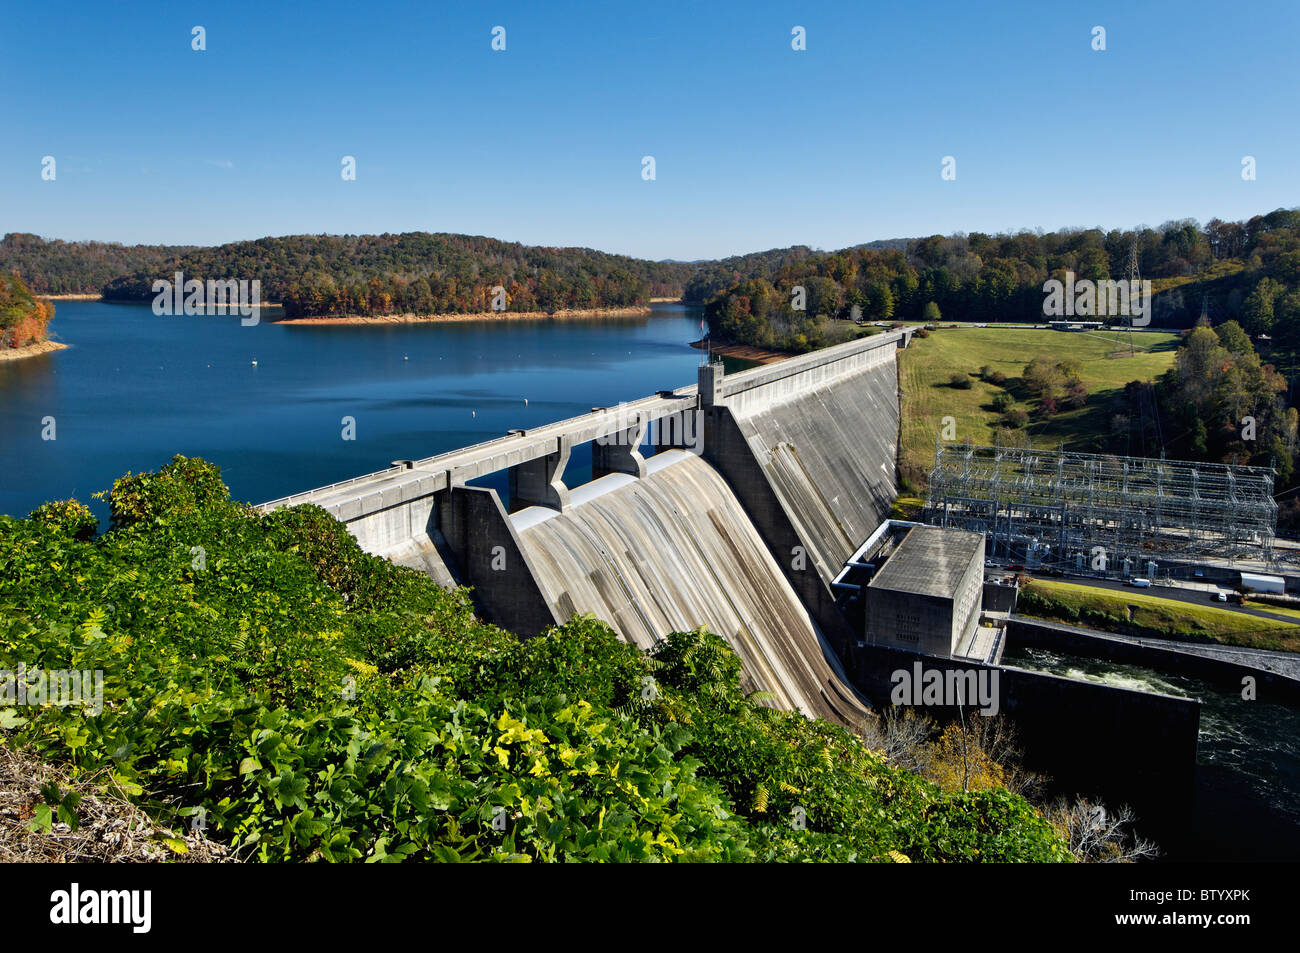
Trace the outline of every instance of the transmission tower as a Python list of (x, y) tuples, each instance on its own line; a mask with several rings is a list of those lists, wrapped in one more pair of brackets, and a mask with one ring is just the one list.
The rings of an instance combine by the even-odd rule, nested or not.
[[(1128, 323), (1129, 357), (1134, 356), (1135, 352), (1132, 327), (1132, 317), (1133, 305), (1132, 296), (1140, 286), (1139, 273), (1139, 258), (1136, 234), (1130, 241), (1127, 270), (1127, 277), (1129, 293), (1130, 313), (1123, 318)], [(1117, 322), (1115, 337), (1111, 356), (1120, 356), (1120, 351), (1122, 344), (1123, 324)]]

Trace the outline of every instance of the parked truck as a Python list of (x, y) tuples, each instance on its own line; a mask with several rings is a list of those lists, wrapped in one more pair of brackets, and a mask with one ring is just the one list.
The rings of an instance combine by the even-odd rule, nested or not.
[(1241, 579), (1241, 587), (1251, 589), (1258, 593), (1270, 593), (1281, 594), (1285, 593), (1285, 580), (1280, 576), (1249, 573), (1244, 571), (1240, 573)]

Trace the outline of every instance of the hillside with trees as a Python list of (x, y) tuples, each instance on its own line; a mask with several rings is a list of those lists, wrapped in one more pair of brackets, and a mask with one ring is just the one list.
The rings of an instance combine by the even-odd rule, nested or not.
[[(114, 300), (150, 300), (152, 281), (179, 271), (194, 279), (259, 279), (264, 300), (283, 302), (290, 316), (403, 313), (462, 313), (489, 310), (492, 287), (505, 287), (510, 311), (628, 307), (655, 297), (682, 297), (687, 303), (708, 304), (714, 338), (735, 343), (796, 350), (825, 345), (843, 337), (825, 323), (844, 319), (918, 321), (1041, 321), (1044, 281), (1073, 272), (1077, 278), (1098, 281), (1126, 279), (1134, 251), (1140, 277), (1152, 280), (1156, 293), (1154, 327), (1190, 328), (1205, 307), (1215, 323), (1236, 319), (1250, 335), (1275, 333), (1281, 348), (1300, 353), (1300, 210), (1281, 209), (1240, 222), (1182, 220), (1134, 230), (1071, 229), (992, 235), (977, 233), (879, 241), (828, 253), (796, 246), (708, 261), (648, 261), (586, 249), (528, 246), (483, 237), (425, 232), (360, 236), (286, 236), (205, 248), (52, 241), (11, 233), (0, 242), (0, 269), (19, 271), (35, 293), (101, 293)], [(795, 286), (806, 288), (804, 308), (792, 306)]]
[(17, 273), (0, 272), (0, 351), (25, 347), (45, 341), (48, 325), (54, 314), (54, 307), (52, 303), (33, 294)]
[[(806, 245), (729, 257), (720, 260), (693, 262), (694, 272), (685, 284), (682, 296), (685, 303), (702, 305), (745, 279), (761, 277), (771, 280), (773, 275), (785, 267), (795, 265), (816, 254)], [(856, 246), (848, 251), (865, 251), (904, 250), (912, 243), (912, 239), (890, 239), (875, 241)]]
[(652, 297), (678, 297), (693, 267), (684, 263), (652, 262), (580, 248), (543, 248), (466, 235), (408, 233), (371, 236), (292, 236), (245, 241), (209, 248), (177, 249), (40, 243), (29, 236), (8, 236), (0, 247), (0, 265), (35, 275), (51, 287), (85, 287), (91, 276), (104, 279), (96, 288), (107, 300), (151, 301), (153, 280), (181, 271), (187, 279), (229, 279), (260, 280), (262, 300), (283, 302), (287, 316), (465, 313), (491, 310), (493, 287), (506, 288), (506, 311), (554, 311), (567, 309), (620, 308), (644, 304)]
[[(932, 236), (907, 243), (906, 249), (865, 247), (765, 262), (767, 271), (740, 277), (731, 287), (712, 296), (707, 305), (715, 337), (737, 343), (797, 350), (825, 345), (827, 323), (856, 316), (865, 321), (1043, 321), (1044, 281), (1064, 278), (1067, 271), (1093, 281), (1126, 279), (1131, 255), (1135, 251), (1140, 277), (1152, 280), (1156, 294), (1152, 327), (1190, 327), (1207, 307), (1214, 322), (1237, 320), (1252, 334), (1277, 331), (1280, 346), (1300, 352), (1300, 210), (1280, 210), (1242, 222), (1214, 220), (1203, 227), (1189, 220), (1134, 231), (1068, 230), (997, 235)], [(805, 289), (801, 303), (795, 288)]]
[[(1111, 407), (1110, 443), (1116, 452), (1155, 456), (1163, 452), (1173, 458), (1276, 468), (1276, 491), (1292, 486), (1296, 480), (1296, 457), (1300, 447), (1297, 409), (1289, 404), (1288, 382), (1275, 366), (1262, 360), (1238, 322), (1229, 321), (1212, 328), (1200, 325), (1187, 333), (1175, 356), (1174, 366), (1154, 382), (1134, 381), (1127, 385), (1121, 397)], [(1294, 498), (1281, 508), (1279, 525), (1290, 533), (1300, 530), (1300, 511)]]
[(11, 233), (0, 239), (0, 272), (18, 271), (33, 293), (41, 295), (82, 294), (100, 294), (109, 282), (125, 274), (139, 271), (164, 276), (169, 265), (195, 246), (128, 246), (106, 242), (47, 240), (31, 234)]

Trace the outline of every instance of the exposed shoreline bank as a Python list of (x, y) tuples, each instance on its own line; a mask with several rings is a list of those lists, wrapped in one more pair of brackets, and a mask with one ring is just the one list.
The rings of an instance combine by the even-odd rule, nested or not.
[[(710, 345), (709, 351), (712, 356), (719, 357), (728, 357), (747, 361), (759, 364), (771, 364), (790, 358), (792, 354), (739, 344)], [(690, 346), (701, 350), (705, 349), (705, 339), (692, 342)]]
[(102, 294), (68, 294), (39, 294), (35, 296), (52, 300), (79, 300), (98, 301), (103, 300)]
[(372, 316), (340, 316), (289, 318), (278, 320), (271, 323), (290, 325), (360, 325), (473, 322), (509, 320), (596, 320), (613, 317), (639, 317), (651, 314), (653, 309), (643, 306), (627, 308), (563, 310), (551, 313), (543, 311), (515, 312), (510, 311), (419, 315), (410, 313)]
[(18, 348), (8, 348), (0, 349), (0, 363), (14, 361), (49, 353), (68, 348), (67, 344), (48, 340)]

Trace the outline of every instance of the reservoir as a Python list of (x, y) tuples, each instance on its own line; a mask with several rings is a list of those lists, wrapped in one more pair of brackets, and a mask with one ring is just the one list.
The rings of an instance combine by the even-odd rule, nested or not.
[[(701, 352), (688, 344), (700, 337), (701, 309), (657, 303), (649, 316), (565, 321), (524, 321), (327, 326), (275, 325), (280, 309), (263, 309), (260, 324), (244, 327), (237, 316), (156, 316), (149, 305), (62, 300), (57, 302), (51, 334), (70, 348), (0, 366), (0, 512), (21, 517), (46, 500), (77, 497), (105, 520), (107, 507), (89, 498), (126, 472), (156, 469), (177, 453), (217, 462), (234, 498), (257, 503), (386, 468), (393, 460), (428, 456), (627, 400), (694, 382)], [(344, 440), (345, 418), (353, 418), (355, 439)], [(575, 454), (574, 477), (591, 464)], [(55, 440), (41, 439), (52, 417)]]

